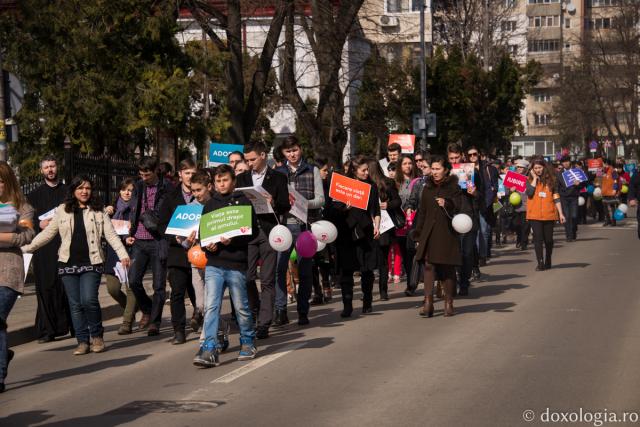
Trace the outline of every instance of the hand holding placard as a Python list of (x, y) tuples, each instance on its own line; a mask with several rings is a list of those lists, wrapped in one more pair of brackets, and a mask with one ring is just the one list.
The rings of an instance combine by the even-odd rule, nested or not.
[(367, 209), (371, 188), (370, 184), (335, 173), (333, 173), (331, 181), (329, 195), (333, 199), (344, 203), (348, 206), (350, 206), (365, 210)]

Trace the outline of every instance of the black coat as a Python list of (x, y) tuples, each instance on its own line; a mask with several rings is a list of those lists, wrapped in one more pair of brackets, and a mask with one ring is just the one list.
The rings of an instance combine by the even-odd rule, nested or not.
[[(415, 234), (417, 238), (416, 260), (425, 260), (432, 264), (461, 265), (462, 261), (460, 247), (459, 235), (453, 228), (451, 224), (451, 218), (458, 213), (464, 213), (471, 216), (472, 210), (455, 177), (448, 176), (440, 184), (436, 184), (431, 177), (426, 181), (415, 221)], [(445, 208), (441, 208), (436, 202), (436, 198), (445, 198)]]
[(378, 255), (377, 244), (373, 238), (373, 217), (380, 216), (379, 195), (375, 184), (367, 182), (372, 185), (367, 210), (353, 208), (347, 209), (344, 203), (332, 200), (331, 219), (338, 231), (338, 236), (336, 242), (338, 266), (341, 270), (352, 271), (372, 271), (378, 269)]
[[(130, 233), (131, 237), (135, 235), (140, 219), (140, 213), (144, 196), (144, 192), (146, 191), (146, 186), (142, 180), (138, 180), (134, 186), (131, 205), (133, 210), (131, 214), (132, 224)], [(158, 187), (154, 202), (152, 209), (154, 211), (159, 215), (159, 208), (167, 194), (176, 188), (173, 185), (160, 177), (158, 183)], [(151, 233), (156, 240), (160, 240), (163, 239), (164, 231), (169, 221), (165, 223), (160, 222), (158, 233)]]
[[(404, 216), (404, 213), (401, 208), (402, 202), (394, 181), (388, 178), (385, 178), (386, 182), (386, 191), (380, 191), (379, 197), (381, 201), (387, 203), (387, 207), (386, 209), (396, 226), (398, 225), (396, 218), (400, 216)], [(396, 228), (392, 228), (380, 236), (378, 243), (381, 246), (390, 246), (393, 242)], [(385, 262), (387, 261), (381, 260)]]
[[(273, 198), (273, 209), (281, 224), (284, 220), (284, 217), (290, 209), (289, 195), (287, 177), (281, 173), (268, 167), (263, 181), (262, 186)], [(257, 215), (260, 228), (268, 235), (274, 226), (278, 224), (273, 214), (263, 214)], [(236, 179), (236, 188), (249, 187), (253, 186), (252, 174), (249, 170), (238, 175)]]
[[(186, 205), (182, 192), (182, 186), (180, 185), (166, 193), (159, 208), (159, 218), (163, 229), (165, 230), (176, 208), (181, 205)], [(167, 267), (191, 268), (191, 265), (188, 260), (186, 251), (184, 247), (178, 243), (174, 235), (166, 235), (164, 236), (168, 243), (168, 248)]]

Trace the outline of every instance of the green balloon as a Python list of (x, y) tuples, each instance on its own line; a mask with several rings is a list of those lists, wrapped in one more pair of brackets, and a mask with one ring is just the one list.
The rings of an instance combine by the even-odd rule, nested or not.
[(290, 255), (290, 260), (294, 262), (298, 261), (297, 260), (297, 254), (296, 249), (293, 249)]
[(518, 206), (520, 205), (522, 201), (520, 193), (514, 192), (510, 194), (509, 198), (509, 202), (514, 206)]

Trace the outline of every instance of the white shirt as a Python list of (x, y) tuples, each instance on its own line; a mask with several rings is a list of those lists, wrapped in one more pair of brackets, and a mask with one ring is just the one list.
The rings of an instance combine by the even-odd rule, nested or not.
[(251, 174), (254, 187), (255, 186), (262, 186), (264, 179), (265, 178), (268, 166), (265, 166), (262, 172), (260, 172), (252, 171)]

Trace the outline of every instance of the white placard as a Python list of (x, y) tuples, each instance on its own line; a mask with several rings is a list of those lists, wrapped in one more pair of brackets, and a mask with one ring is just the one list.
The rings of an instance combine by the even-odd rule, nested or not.
[(130, 222), (127, 220), (125, 220), (111, 219), (112, 224), (117, 234), (121, 236), (125, 236), (129, 235), (130, 229)]
[(258, 214), (268, 214), (275, 213), (271, 205), (267, 200), (267, 197), (272, 197), (261, 185), (257, 185), (252, 187), (247, 187), (237, 188), (236, 190), (242, 192), (249, 200), (252, 204), (257, 215)]
[(49, 220), (53, 218), (55, 215), (57, 208), (57, 207), (39, 216), (38, 219), (41, 221)]
[(28, 273), (29, 267), (31, 263), (33, 257), (33, 253), (23, 253), (24, 271), (24, 282), (26, 282), (26, 280)]
[(307, 223), (308, 211), (308, 205), (309, 201), (303, 196), (298, 192), (295, 189), (292, 185), (289, 185), (289, 193), (294, 197), (294, 203), (291, 207), (289, 213), (304, 223)]
[(379, 164), (383, 172), (386, 177), (389, 177), (388, 165), (390, 164), (389, 160), (387, 158), (383, 158), (379, 160)]
[(120, 261), (118, 261), (114, 267), (114, 272), (116, 276), (120, 282), (126, 284), (127, 288), (129, 287), (128, 270), (124, 267)]
[(395, 225), (392, 220), (387, 210), (381, 210), (381, 219), (379, 229), (379, 233), (382, 234), (391, 229), (395, 228)]

